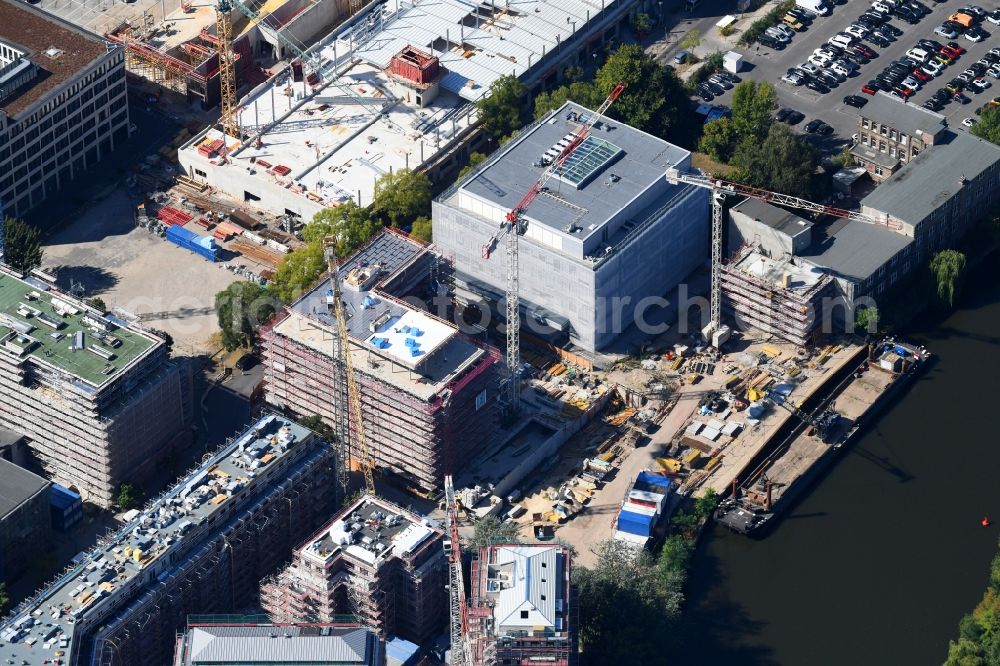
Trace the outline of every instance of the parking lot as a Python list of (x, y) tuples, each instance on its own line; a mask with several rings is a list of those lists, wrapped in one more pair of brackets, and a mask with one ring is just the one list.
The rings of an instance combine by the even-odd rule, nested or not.
[[(936, 4), (930, 0), (923, 2), (932, 11), (913, 26), (896, 17), (889, 22), (904, 33), (887, 47), (881, 48), (864, 40), (878, 55), (829, 93), (821, 94), (802, 86), (793, 86), (780, 80), (788, 69), (804, 63), (811, 54), (833, 36), (853, 23), (872, 4), (867, 0), (849, 0), (846, 4), (834, 6), (830, 16), (816, 18), (804, 31), (796, 33), (791, 42), (782, 50), (754, 46), (744, 49), (746, 63), (740, 77), (773, 83), (777, 92), (779, 106), (794, 109), (804, 114), (806, 118), (795, 126), (801, 131), (809, 120), (819, 118), (834, 128), (834, 134), (827, 137), (811, 136), (812, 140), (826, 153), (838, 152), (857, 130), (858, 110), (842, 103), (846, 95), (861, 95), (860, 88), (894, 60), (901, 58), (921, 39), (932, 39), (944, 44), (955, 40), (968, 51), (912, 96), (908, 103), (921, 105), (935, 92), (994, 47), (1000, 47), (1000, 27), (983, 20), (980, 26), (989, 35), (982, 42), (974, 43), (962, 37), (950, 41), (934, 34), (934, 30), (950, 15), (963, 5), (960, 0), (950, 0)], [(947, 117), (950, 126), (960, 129), (963, 118), (976, 117), (974, 110), (1000, 94), (1000, 82), (987, 77), (993, 85), (982, 93), (966, 92), (971, 101), (964, 105), (952, 101), (938, 112)], [(714, 103), (729, 105), (732, 91), (716, 98)], [(979, 5), (991, 13), (998, 5), (994, 3)]]

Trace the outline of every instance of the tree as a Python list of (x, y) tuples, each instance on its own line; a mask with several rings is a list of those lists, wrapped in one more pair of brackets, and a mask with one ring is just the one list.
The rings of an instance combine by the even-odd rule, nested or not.
[(475, 549), (492, 544), (516, 544), (521, 543), (519, 526), (515, 523), (505, 523), (495, 516), (488, 516), (475, 523), (474, 533), (468, 543)]
[(651, 27), (651, 20), (649, 15), (640, 11), (634, 17), (632, 25), (634, 31), (641, 36), (645, 35)]
[(733, 91), (732, 106), (732, 125), (739, 142), (750, 142), (754, 145), (758, 145), (766, 139), (773, 121), (773, 113), (777, 107), (777, 98), (773, 86), (766, 82), (757, 82), (749, 80), (737, 84)]
[(327, 270), (327, 262), (325, 258), (321, 241), (316, 241), (286, 255), (277, 269), (269, 286), (271, 291), (279, 300), (287, 303), (294, 300), (315, 283), (318, 278)]
[(86, 303), (92, 307), (98, 310), (102, 313), (106, 313), (107, 309), (106, 305), (102, 298), (98, 297), (92, 297), (94, 298), (87, 299)]
[(812, 193), (812, 181), (817, 165), (817, 157), (814, 147), (783, 124), (771, 124), (766, 139), (761, 143), (741, 142), (730, 163), (738, 167), (732, 178), (749, 185), (808, 199)]
[(311, 223), (303, 229), (303, 239), (309, 244), (321, 247), (324, 239), (333, 235), (337, 240), (337, 256), (342, 259), (350, 255), (373, 238), (384, 226), (377, 220), (373, 219), (368, 209), (360, 207), (351, 200), (336, 208), (322, 210), (315, 214)]
[(9, 266), (23, 274), (40, 265), (43, 257), (43, 251), (41, 247), (41, 233), (37, 228), (24, 222), (17, 218), (7, 217), (5, 221), (4, 236), (5, 241), (4, 260)]
[(982, 111), (977, 123), (970, 129), (973, 134), (996, 144), (1000, 144), (1000, 107), (989, 106)]
[(334, 430), (322, 420), (320, 416), (317, 415), (301, 416), (297, 421), (298, 424), (315, 432), (319, 437), (328, 443), (333, 443), (336, 438)]
[(703, 133), (699, 143), (699, 150), (706, 153), (715, 161), (728, 164), (732, 157), (736, 141), (736, 133), (732, 122), (728, 117), (724, 117), (709, 122), (704, 125)]
[(430, 179), (426, 174), (404, 169), (382, 175), (375, 183), (372, 213), (387, 220), (395, 227), (405, 226), (413, 221), (417, 216), (429, 213), (432, 194), (432, 185)]
[(477, 168), (480, 164), (486, 160), (486, 155), (478, 152), (474, 152), (470, 154), (468, 163), (460, 170), (457, 179), (461, 181), (470, 173)]
[(935, 254), (930, 263), (930, 268), (936, 280), (937, 294), (941, 302), (949, 308), (953, 307), (956, 295), (960, 292), (963, 280), (963, 275), (966, 264), (966, 258), (964, 254), (956, 250), (946, 249)]
[(680, 81), (672, 71), (666, 70), (654, 60), (638, 44), (623, 44), (597, 72), (595, 82), (602, 99), (620, 82), (625, 82), (626, 88), (609, 111), (609, 115), (623, 121), (636, 128), (662, 138), (677, 124), (680, 116), (688, 111), (688, 95)]
[(10, 608), (10, 598), (7, 592), (6, 583), (0, 581), (0, 617), (5, 616)]
[(717, 506), (719, 501), (718, 493), (713, 489), (708, 489), (702, 497), (695, 499), (693, 509), (693, 513), (700, 521), (706, 521), (711, 517)]
[(880, 316), (878, 308), (873, 305), (861, 308), (858, 308), (855, 313), (855, 327), (868, 333), (873, 334), (878, 331), (879, 321)]
[(410, 236), (425, 243), (430, 243), (432, 239), (432, 220), (426, 216), (419, 216), (413, 223), (411, 227)]
[(254, 344), (259, 327), (270, 320), (280, 305), (267, 289), (253, 282), (239, 281), (231, 284), (224, 290), (216, 294), (215, 305), (219, 326), (221, 330), (223, 347), (230, 351), (240, 347), (250, 347)]
[(551, 111), (560, 108), (566, 101), (571, 101), (592, 110), (597, 109), (600, 105), (604, 98), (594, 83), (589, 81), (575, 81), (567, 85), (561, 86), (549, 92), (542, 92), (535, 96), (534, 118), (538, 119)]
[(489, 91), (476, 103), (480, 117), (489, 135), (494, 139), (498, 140), (511, 134), (522, 126), (522, 112), (528, 92), (524, 85), (514, 75), (508, 75), (499, 78), (492, 84)]
[(134, 508), (137, 508), (142, 500), (143, 493), (139, 488), (129, 483), (125, 482), (119, 486), (119, 490), (116, 499), (116, 503), (121, 511), (128, 511)]

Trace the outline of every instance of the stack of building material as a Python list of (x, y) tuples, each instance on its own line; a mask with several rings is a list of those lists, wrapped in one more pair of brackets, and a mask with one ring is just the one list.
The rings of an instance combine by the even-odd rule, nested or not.
[(666, 509), (668, 494), (673, 483), (670, 479), (652, 472), (643, 471), (639, 474), (629, 489), (618, 515), (615, 534), (616, 539), (643, 546), (649, 542)]

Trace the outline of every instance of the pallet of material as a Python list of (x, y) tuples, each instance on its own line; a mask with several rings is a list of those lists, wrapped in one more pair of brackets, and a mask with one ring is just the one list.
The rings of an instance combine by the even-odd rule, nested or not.
[(241, 254), (250, 258), (276, 266), (281, 263), (282, 257), (281, 255), (265, 247), (244, 241), (240, 238), (237, 238), (234, 243), (232, 249)]

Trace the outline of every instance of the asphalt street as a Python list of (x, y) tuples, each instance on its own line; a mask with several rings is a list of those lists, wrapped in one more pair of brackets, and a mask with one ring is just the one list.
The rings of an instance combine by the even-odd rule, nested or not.
[[(745, 79), (770, 81), (776, 88), (780, 107), (788, 107), (801, 112), (807, 117), (796, 126), (800, 129), (811, 119), (819, 118), (834, 128), (834, 134), (824, 138), (815, 136), (810, 137), (824, 151), (837, 152), (857, 130), (858, 110), (842, 103), (845, 95), (862, 94), (859, 88), (894, 60), (900, 58), (921, 39), (932, 39), (942, 43), (949, 41), (932, 33), (948, 16), (963, 5), (959, 0), (949, 0), (936, 5), (930, 0), (923, 2), (933, 11), (914, 26), (895, 17), (890, 23), (903, 31), (903, 35), (884, 49), (865, 41), (878, 55), (847, 80), (826, 94), (819, 94), (802, 86), (794, 87), (780, 80), (787, 70), (804, 62), (814, 50), (855, 21), (870, 6), (868, 0), (849, 0), (845, 5), (835, 6), (830, 16), (816, 18), (806, 30), (796, 34), (791, 43), (779, 51), (761, 46), (759, 52), (753, 47), (744, 49), (746, 65), (740, 76)], [(960, 37), (956, 41), (968, 51), (909, 99), (911, 104), (922, 104), (937, 90), (993, 47), (1000, 47), (1000, 27), (984, 21), (981, 27), (991, 36), (977, 44)], [(989, 79), (995, 85), (980, 94), (966, 93), (972, 99), (969, 104), (949, 103), (939, 112), (947, 117), (950, 127), (961, 128), (962, 119), (975, 116), (975, 110), (1000, 93), (1000, 81)], [(715, 103), (730, 104), (731, 92), (716, 98)], [(982, 5), (987, 11), (995, 10), (997, 4)]]

